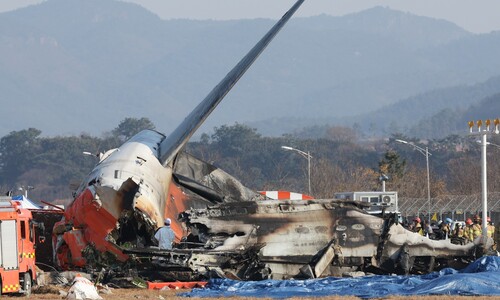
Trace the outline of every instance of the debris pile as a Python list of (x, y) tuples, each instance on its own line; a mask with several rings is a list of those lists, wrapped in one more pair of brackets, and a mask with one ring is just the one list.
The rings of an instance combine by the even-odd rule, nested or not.
[(102, 300), (103, 298), (99, 296), (98, 292), (95, 286), (91, 281), (84, 277), (79, 274), (77, 274), (73, 281), (72, 285), (67, 294), (66, 299), (79, 300)]
[[(57, 272), (46, 272), (40, 271), (37, 280), (37, 285), (33, 292), (37, 294), (57, 294), (66, 299), (98, 300), (104, 299), (98, 294), (111, 294), (111, 288), (98, 282), (94, 283), (92, 280), (92, 275), (73, 271)], [(68, 290), (60, 289), (64, 287), (68, 288)]]

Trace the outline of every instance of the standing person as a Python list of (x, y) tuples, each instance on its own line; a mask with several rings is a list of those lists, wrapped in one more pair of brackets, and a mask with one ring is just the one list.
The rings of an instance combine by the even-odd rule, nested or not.
[(500, 250), (500, 249), (498, 249), (500, 241), (500, 222), (497, 222), (497, 224), (495, 226), (494, 236), (495, 248), (497, 251)]
[(451, 218), (446, 218), (444, 222), (442, 223), (440, 228), (441, 234), (442, 239), (448, 239), (450, 236), (451, 229), (450, 226), (452, 222)]
[(424, 235), (424, 231), (421, 224), (421, 219), (418, 217), (417, 216), (414, 220), (413, 232), (415, 232), (423, 236)]
[(422, 229), (424, 234), (422, 235), (429, 237), (430, 239), (433, 232), (432, 228), (429, 223), (425, 220), (422, 220), (421, 225), (422, 225)]
[(471, 219), (467, 217), (466, 224), (464, 232), (464, 237), (466, 240), (466, 242), (470, 242), (473, 241), (473, 231), (472, 227), (473, 223)]
[(426, 223), (426, 230), (429, 238), (433, 239), (434, 237), (434, 232), (431, 224), (427, 222)]
[(405, 217), (403, 220), (402, 226), (407, 229), (409, 229), (410, 224), (409, 223), (407, 219)]
[(456, 223), (453, 232), (452, 236), (453, 238), (452, 243), (454, 239), (458, 245), (459, 244), (463, 245), (465, 241), (464, 242), (465, 236), (465, 231), (462, 227), (462, 224), (460, 223)]
[(495, 230), (495, 226), (492, 224), (491, 219), (490, 217), (487, 217), (487, 236), (491, 238), (495, 237), (494, 236)]
[(491, 248), (492, 250), (496, 250), (497, 249), (497, 245), (495, 239), (495, 227), (493, 223), (491, 222), (491, 218), (489, 217), (487, 217), (487, 236), (488, 238), (492, 238), (493, 242), (493, 244)]
[(175, 235), (173, 231), (170, 226), (171, 222), (171, 218), (166, 218), (164, 222), (164, 226), (157, 230), (156, 234), (155, 232), (155, 237), (159, 244), (159, 248), (162, 249), (171, 250), (175, 237)]
[(414, 231), (414, 227), (415, 223), (413, 222), (408, 221), (410, 220), (406, 220), (406, 227), (408, 230), (413, 232)]
[(473, 217), (474, 218), (472, 226), (472, 240), (476, 239), (476, 238), (481, 236), (482, 234), (481, 218), (477, 215)]

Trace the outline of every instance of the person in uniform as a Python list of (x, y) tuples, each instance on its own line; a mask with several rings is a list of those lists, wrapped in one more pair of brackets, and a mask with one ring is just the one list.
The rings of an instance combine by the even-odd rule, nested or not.
[(491, 238), (493, 238), (494, 237), (495, 229), (494, 225), (492, 224), (491, 219), (490, 217), (487, 217), (487, 236)]
[(424, 231), (421, 224), (421, 219), (418, 217), (417, 216), (414, 220), (413, 232), (415, 232), (423, 236), (424, 236)]
[(488, 238), (492, 238), (493, 240), (493, 244), (492, 249), (495, 250), (497, 245), (495, 238), (495, 227), (491, 221), (491, 218), (489, 217), (487, 217), (487, 234)]
[(457, 244), (461, 244), (461, 245), (465, 244), (466, 241), (465, 236), (465, 231), (463, 227), (462, 228), (462, 224), (457, 222), (455, 225), (455, 226), (452, 233), (451, 232), (452, 242), (453, 242)]
[(166, 218), (164, 222), (164, 226), (157, 230), (156, 234), (155, 232), (155, 237), (158, 242), (160, 250), (161, 249), (171, 250), (173, 246), (174, 238), (175, 240), (175, 235), (171, 227), (170, 226), (171, 222), (171, 218)]
[(474, 218), (473, 223), (471, 227), (472, 230), (471, 235), (472, 239), (470, 240), (473, 240), (482, 235), (482, 231), (481, 218), (477, 215), (475, 215)]
[(473, 232), (472, 227), (473, 223), (471, 219), (469, 218), (467, 218), (465, 227), (464, 232), (464, 237), (466, 241), (467, 242), (471, 242), (473, 239)]
[(498, 251), (498, 246), (500, 242), (500, 222), (496, 222), (498, 223), (495, 225), (494, 238), (495, 247), (494, 249)]
[(451, 232), (450, 226), (452, 222), (453, 221), (449, 218), (446, 218), (444, 222), (442, 223), (441, 224), (440, 229), (441, 235), (441, 239), (448, 239), (450, 236), (450, 230)]

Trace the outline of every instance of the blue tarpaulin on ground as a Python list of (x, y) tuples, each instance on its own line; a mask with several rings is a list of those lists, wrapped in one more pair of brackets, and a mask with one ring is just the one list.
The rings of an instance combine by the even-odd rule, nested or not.
[(233, 296), (250, 297), (267, 297), (278, 298), (301, 297), (314, 297), (338, 295), (347, 296), (356, 296), (362, 298), (376, 298), (397, 295), (465, 295), (469, 296), (486, 295), (500, 295), (500, 257), (486, 256), (479, 259), (464, 269), (459, 271), (450, 268), (424, 275), (406, 276), (377, 275), (352, 278), (336, 278), (332, 277), (307, 280), (275, 280), (253, 281), (238, 281), (226, 279), (211, 279), (205, 289), (194, 289), (190, 292), (181, 295), (187, 297), (229, 297)]

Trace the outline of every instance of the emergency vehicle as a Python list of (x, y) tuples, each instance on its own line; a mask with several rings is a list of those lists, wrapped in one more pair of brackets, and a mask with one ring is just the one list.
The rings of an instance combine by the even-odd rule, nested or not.
[(32, 215), (30, 210), (22, 208), (20, 204), (6, 197), (0, 197), (0, 272), (1, 280), (0, 284), (1, 288), (1, 294), (12, 293), (22, 293), (26, 295), (31, 294), (32, 284), (36, 279), (35, 256), (35, 223), (32, 219)]

